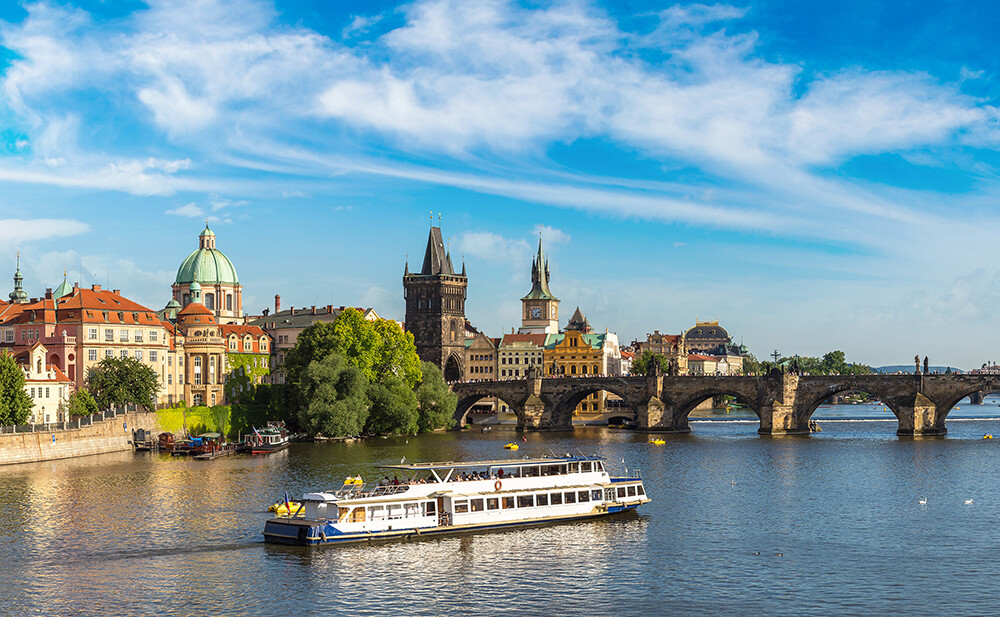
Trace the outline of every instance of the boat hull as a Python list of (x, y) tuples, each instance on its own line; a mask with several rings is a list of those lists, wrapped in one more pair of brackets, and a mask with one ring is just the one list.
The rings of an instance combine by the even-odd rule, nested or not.
[(272, 518), (267, 521), (263, 533), (265, 542), (289, 545), (310, 546), (374, 542), (435, 537), (473, 533), (499, 531), (516, 528), (534, 527), (599, 519), (635, 511), (640, 504), (635, 503), (624, 505), (611, 505), (605, 510), (566, 516), (516, 520), (505, 522), (413, 528), (373, 532), (329, 535), (325, 534), (326, 525), (323, 521), (283, 518)]
[(286, 442), (281, 444), (258, 446), (252, 446), (250, 450), (252, 455), (261, 455), (274, 453), (288, 448), (289, 444), (290, 443)]

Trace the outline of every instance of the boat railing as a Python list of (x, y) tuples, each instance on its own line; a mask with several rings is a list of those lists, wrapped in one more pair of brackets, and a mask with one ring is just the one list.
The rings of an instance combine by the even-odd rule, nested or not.
[(357, 499), (382, 496), (400, 494), (409, 490), (409, 485), (388, 485), (369, 487), (366, 485), (351, 485), (349, 489), (345, 484), (345, 487), (333, 493), (338, 499), (343, 500)]

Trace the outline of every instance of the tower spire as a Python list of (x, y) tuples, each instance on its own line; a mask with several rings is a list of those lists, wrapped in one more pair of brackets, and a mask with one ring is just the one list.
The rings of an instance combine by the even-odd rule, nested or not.
[(11, 303), (19, 304), (26, 303), (28, 299), (26, 292), (22, 290), (23, 278), (20, 271), (19, 264), (20, 250), (17, 251), (16, 270), (14, 277), (14, 290), (9, 295)]

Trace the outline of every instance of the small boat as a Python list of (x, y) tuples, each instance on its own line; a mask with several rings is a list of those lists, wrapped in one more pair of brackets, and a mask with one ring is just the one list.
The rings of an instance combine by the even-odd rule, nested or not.
[(993, 435), (991, 434), (985, 434), (983, 437), (983, 439), (993, 439)]
[(268, 511), (273, 513), (280, 517), (300, 517), (304, 516), (304, 510), (300, 502), (290, 501), (286, 504), (285, 502), (278, 502), (269, 507)]
[(592, 519), (632, 511), (649, 501), (638, 469), (626, 476), (611, 476), (600, 458), (581, 456), (388, 465), (380, 468), (396, 470), (409, 479), (371, 487), (347, 482), (341, 489), (305, 494), (300, 501), (304, 506), (304, 517), (279, 516), (266, 521), (263, 531), (264, 542), (298, 545), (316, 545), (427, 537)]
[(158, 435), (159, 447), (160, 450), (170, 452), (174, 448), (175, 437), (172, 433), (164, 432)]
[(259, 430), (255, 429), (253, 434), (248, 436), (246, 449), (250, 451), (252, 455), (268, 454), (282, 450), (288, 447), (290, 440), (288, 433), (283, 426), (269, 425), (268, 427)]
[(510, 442), (502, 446), (506, 449), (511, 450), (517, 450), (519, 449), (519, 445), (515, 443), (511, 442)]
[(649, 441), (650, 444), (655, 445), (663, 445), (667, 442), (665, 440), (658, 438)]

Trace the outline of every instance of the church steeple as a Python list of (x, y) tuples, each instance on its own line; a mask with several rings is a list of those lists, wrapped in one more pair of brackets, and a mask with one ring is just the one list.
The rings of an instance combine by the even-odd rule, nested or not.
[(20, 272), (19, 265), (19, 251), (17, 251), (17, 262), (16, 271), (14, 277), (14, 290), (9, 295), (11, 303), (18, 304), (27, 303), (28, 299), (27, 294), (22, 290), (23, 278)]
[(558, 311), (559, 299), (553, 295), (549, 288), (550, 271), (548, 261), (544, 254), (541, 237), (539, 237), (538, 251), (532, 265), (531, 274), (532, 288), (527, 295), (522, 298), (522, 324), (519, 333), (536, 333), (554, 334), (559, 332)]
[(541, 238), (539, 238), (538, 250), (535, 258), (532, 264), (531, 275), (531, 279), (533, 286), (531, 290), (522, 300), (536, 299), (559, 300), (552, 293), (549, 288), (549, 284), (550, 274), (548, 261), (544, 255)]

